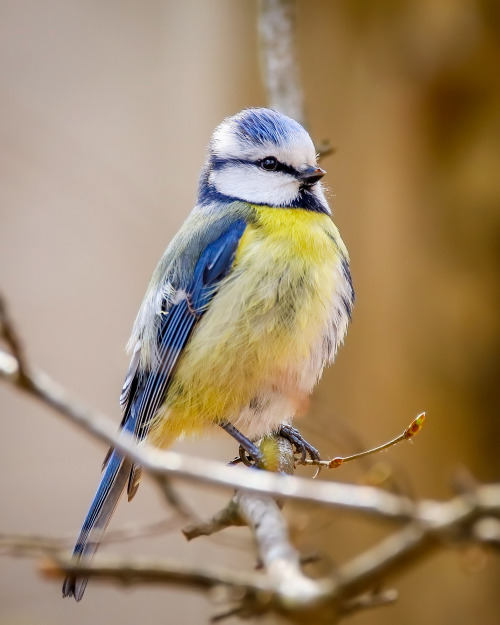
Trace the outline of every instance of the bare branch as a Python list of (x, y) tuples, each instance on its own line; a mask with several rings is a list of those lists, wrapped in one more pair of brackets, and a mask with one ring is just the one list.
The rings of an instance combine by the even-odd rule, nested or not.
[[(352, 509), (373, 516), (400, 521), (410, 518), (414, 510), (414, 504), (404, 497), (394, 495), (372, 487), (347, 485), (338, 483), (321, 483), (294, 477), (285, 479), (272, 473), (263, 471), (249, 471), (240, 467), (229, 467), (219, 462), (192, 457), (171, 451), (163, 451), (146, 444), (138, 447), (131, 436), (123, 431), (117, 436), (115, 427), (109, 419), (97, 412), (89, 409), (72, 397), (46, 375), (33, 371), (29, 377), (29, 385), (23, 389), (96, 438), (119, 450), (143, 466), (144, 470), (154, 476), (171, 476), (193, 482), (209, 484), (214, 486), (236, 488), (248, 491), (266, 493), (273, 496), (330, 506)], [(0, 376), (12, 382), (11, 367), (12, 363), (7, 354), (0, 353)]]
[[(124, 432), (117, 435), (115, 427), (108, 418), (95, 411), (86, 408), (47, 376), (30, 369), (26, 377), (26, 384), (19, 385), (19, 377), (15, 375), (16, 361), (12, 355), (0, 351), (0, 376), (35, 397), (96, 438), (118, 449), (142, 465), (146, 471), (155, 476), (171, 476), (199, 483), (207, 483), (215, 486), (237, 488), (243, 491), (256, 492), (286, 499), (291, 499), (323, 505), (349, 509), (368, 515), (400, 522), (419, 518), (419, 512), (414, 503), (404, 497), (392, 494), (372, 487), (310, 481), (295, 477), (284, 478), (271, 472), (246, 470), (239, 467), (228, 467), (218, 462), (191, 457), (171, 451), (163, 451), (148, 445), (138, 447), (131, 436)], [(475, 492), (480, 501), (488, 489), (489, 507), (493, 498), (498, 497), (500, 509), (500, 487), (494, 486), (483, 486)], [(419, 505), (419, 510), (432, 509), (432, 502), (424, 502)]]
[(0, 293), (0, 336), (5, 342), (13, 355), (10, 359), (7, 355), (3, 355), (1, 363), (5, 371), (6, 375), (16, 378), (17, 384), (22, 385), (25, 383), (28, 376), (28, 368), (21, 341), (19, 338), (13, 322), (10, 318), (5, 300)]
[(362, 610), (371, 609), (377, 607), (382, 607), (395, 602), (398, 597), (397, 591), (393, 589), (383, 591), (370, 593), (362, 595), (344, 603), (341, 608), (340, 613), (343, 617), (351, 615)]
[(2, 533), (0, 536), (0, 554), (16, 557), (37, 557), (41, 555), (51, 555), (65, 550), (68, 546), (66, 539), (62, 538), (53, 538), (44, 536), (30, 535), (10, 534)]
[[(47, 553), (53, 562), (44, 566), (45, 572), (54, 576), (72, 572), (130, 584), (156, 583), (177, 584), (205, 590), (222, 586), (238, 592), (230, 600), (239, 602), (238, 613), (259, 610), (276, 611), (293, 619), (314, 617), (314, 623), (332, 622), (336, 615), (342, 615), (364, 607), (372, 607), (394, 599), (393, 593), (374, 591), (390, 576), (440, 548), (467, 543), (488, 545), (492, 535), (496, 542), (500, 514), (500, 485), (485, 485), (446, 502), (424, 502), (418, 506), (418, 518), (370, 549), (339, 567), (332, 578), (312, 580), (303, 576), (300, 570), (297, 555), (289, 544), (278, 506), (271, 510), (268, 497), (264, 497), (261, 508), (258, 495), (241, 495), (248, 498), (243, 504), (249, 524), (255, 523), (254, 530), (264, 562), (266, 573), (244, 573), (216, 568), (190, 567), (169, 561), (154, 562), (144, 561), (113, 561), (98, 559), (94, 565), (83, 565), (61, 555), (60, 541), (39, 537), (0, 535), (0, 550), (15, 555), (36, 556)], [(478, 527), (485, 523), (491, 527), (478, 536)]]
[[(184, 534), (188, 540), (201, 536), (208, 536), (227, 528), (231, 526), (237, 526), (248, 525), (248, 521), (242, 516), (242, 512), (240, 506), (244, 491), (239, 490), (224, 508), (207, 521), (203, 521), (189, 526), (183, 529)], [(267, 468), (281, 474), (293, 475), (295, 467), (293, 449), (289, 441), (281, 437), (265, 438), (261, 443), (261, 449), (265, 456), (272, 456), (274, 465), (272, 469)], [(266, 454), (265, 446), (271, 443), (273, 448), (271, 454)], [(272, 506), (276, 506), (272, 499)]]
[[(128, 542), (133, 540), (153, 537), (166, 534), (167, 533), (179, 529), (182, 523), (182, 519), (176, 516), (140, 526), (131, 525), (116, 529), (110, 530), (105, 534), (102, 544), (113, 543)], [(71, 547), (74, 540), (74, 536), (72, 536)]]
[(61, 555), (51, 554), (50, 560), (44, 560), (41, 569), (43, 574), (50, 577), (61, 578), (69, 574), (81, 576), (98, 578), (109, 581), (120, 582), (127, 585), (150, 584), (171, 584), (206, 590), (223, 586), (253, 595), (263, 592), (267, 594), (274, 592), (272, 587), (264, 576), (258, 573), (244, 573), (219, 567), (209, 567), (185, 565), (177, 561), (164, 559), (160, 561), (141, 560), (137, 559), (130, 560), (106, 558), (101, 557), (94, 563), (78, 561)]
[[(266, 571), (282, 595), (291, 597), (298, 604), (306, 604), (323, 598), (326, 590), (325, 583), (314, 581), (304, 575), (301, 568), (301, 561), (299, 552), (291, 545), (287, 525), (277, 502), (268, 495), (238, 491), (234, 498), (240, 514), (252, 531), (260, 559)], [(276, 440), (278, 461), (277, 471), (290, 475), (294, 472), (293, 459), (293, 451), (291, 442), (279, 436)]]
[[(419, 513), (416, 520), (343, 566), (338, 572), (342, 582), (343, 593), (355, 595), (366, 589), (368, 585), (375, 585), (391, 574), (428, 555), (440, 546), (467, 543), (491, 544), (486, 536), (477, 535), (478, 521), (492, 520), (497, 523), (500, 518), (500, 484), (480, 486), (475, 492), (459, 496), (447, 502), (442, 503), (426, 501), (419, 504)], [(493, 546), (498, 547), (498, 543), (493, 539)]]
[[(33, 557), (42, 553), (46, 554), (52, 551), (62, 552), (74, 546), (74, 532), (67, 536), (53, 537), (30, 535), (4, 534), (0, 533), (0, 555), (23, 556)], [(131, 525), (108, 531), (104, 538), (103, 543), (111, 543), (128, 542), (133, 540), (152, 537), (164, 534), (180, 527), (183, 520), (176, 516), (142, 526)]]
[(202, 536), (209, 536), (215, 533), (232, 526), (240, 526), (245, 525), (245, 521), (241, 517), (238, 501), (234, 497), (223, 509), (215, 514), (211, 519), (194, 524), (186, 527), (182, 530), (185, 537), (189, 540)]
[(299, 75), (298, 64), (296, 58), (295, 25), (295, 0), (259, 0), (258, 26), (260, 58), (264, 84), (267, 91), (267, 97), (270, 107), (282, 112), (305, 126), (306, 122), (304, 108), (304, 100)]
[(294, 602), (296, 606), (307, 605), (324, 598), (330, 589), (330, 583), (314, 581), (303, 574), (300, 565), (300, 554), (290, 543), (287, 525), (277, 504), (271, 497), (264, 495), (241, 493), (238, 503), (241, 514), (251, 529), (257, 546), (259, 555), (266, 571), (275, 584), (277, 590), (283, 597), (287, 597)]
[[(18, 375), (19, 363), (14, 355), (0, 351), (0, 377), (41, 401), (94, 437), (119, 450), (138, 463), (163, 486), (165, 477), (175, 477), (193, 482), (240, 489), (245, 491), (264, 493), (272, 496), (355, 510), (371, 516), (398, 521), (406, 520), (414, 515), (414, 504), (409, 500), (372, 487), (319, 482), (293, 477), (285, 479), (268, 471), (249, 471), (240, 467), (229, 467), (217, 462), (188, 456), (171, 451), (163, 451), (145, 443), (139, 447), (131, 435), (122, 430), (117, 435), (116, 427), (109, 419), (98, 412), (87, 408), (46, 375), (37, 371), (23, 362), (23, 376)], [(4, 314), (2, 319), (4, 336), (8, 336), (12, 329), (10, 319)]]
[(297, 461), (297, 464), (316, 466), (320, 469), (323, 468), (333, 469), (341, 467), (344, 463), (366, 457), (378, 453), (403, 441), (410, 441), (414, 436), (420, 432), (425, 421), (425, 412), (418, 415), (402, 433), (393, 439), (385, 443), (374, 448), (345, 457), (336, 457), (330, 460), (323, 460), (308, 458), (304, 458)]
[[(268, 105), (272, 108), (283, 113), (299, 122), (304, 127), (308, 127), (303, 94), (300, 78), (296, 39), (296, 0), (259, 0), (258, 9), (257, 27), (259, 40), (259, 54), (261, 69), (262, 81), (266, 89)], [(314, 144), (320, 159), (334, 151), (328, 139)]]
[[(295, 603), (299, 604), (321, 599), (324, 595), (324, 584), (313, 581), (302, 573), (300, 553), (290, 544), (287, 525), (277, 502), (268, 495), (247, 492), (239, 490), (226, 507), (207, 522), (184, 530), (185, 535), (189, 538), (213, 533), (231, 525), (247, 524), (252, 531), (261, 563), (280, 594), (291, 597)], [(278, 437), (271, 442), (277, 445), (274, 456), (278, 461), (275, 469), (281, 473), (292, 474), (294, 469), (293, 462), (293, 451), (291, 443), (282, 437)], [(264, 441), (261, 445), (262, 450), (268, 442)]]

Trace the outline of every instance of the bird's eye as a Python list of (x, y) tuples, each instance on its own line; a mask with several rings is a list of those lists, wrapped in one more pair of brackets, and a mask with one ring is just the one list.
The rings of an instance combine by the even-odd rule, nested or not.
[(268, 156), (261, 160), (260, 163), (261, 168), (267, 171), (275, 171), (278, 165), (278, 162), (276, 158), (271, 156)]

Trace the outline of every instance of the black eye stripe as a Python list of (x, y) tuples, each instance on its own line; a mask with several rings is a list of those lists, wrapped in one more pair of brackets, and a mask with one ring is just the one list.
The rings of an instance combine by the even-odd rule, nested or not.
[[(298, 171), (291, 166), (286, 164), (279, 161), (273, 157), (267, 157), (253, 163), (267, 171), (280, 172), (286, 173), (294, 176), (298, 176)], [(270, 158), (274, 158), (276, 161), (274, 168), (270, 169), (263, 168), (263, 162)]]
[[(213, 157), (211, 160), (211, 170), (217, 170), (221, 169), (230, 164), (234, 164), (251, 165), (262, 169), (261, 165), (262, 161), (266, 158), (255, 161), (234, 158), (230, 159), (225, 159), (218, 157)], [(268, 171), (287, 173), (295, 177), (299, 176), (299, 172), (293, 167), (277, 160), (276, 167), (272, 170)]]

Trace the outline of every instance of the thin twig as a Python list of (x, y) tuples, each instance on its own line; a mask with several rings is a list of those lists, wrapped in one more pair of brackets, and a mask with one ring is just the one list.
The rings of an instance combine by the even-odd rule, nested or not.
[[(31, 556), (52, 551), (65, 551), (74, 545), (74, 534), (58, 537), (50, 537), (44, 536), (0, 533), (0, 555), (22, 555)], [(141, 526), (128, 526), (108, 531), (104, 538), (103, 543), (112, 543), (129, 542), (133, 540), (153, 537), (164, 534), (180, 527), (182, 520), (178, 516)]]
[(342, 457), (338, 456), (330, 460), (321, 460), (306, 458), (297, 460), (297, 464), (315, 466), (322, 468), (327, 468), (331, 469), (338, 468), (347, 462), (360, 459), (380, 452), (389, 448), (405, 440), (410, 440), (421, 431), (425, 421), (425, 412), (418, 415), (402, 433), (393, 439), (383, 444), (371, 449), (348, 456)]

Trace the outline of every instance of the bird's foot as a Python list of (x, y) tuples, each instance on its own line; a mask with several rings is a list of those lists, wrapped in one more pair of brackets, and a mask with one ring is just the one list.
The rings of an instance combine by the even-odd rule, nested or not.
[(243, 446), (240, 445), (239, 450), (239, 455), (229, 462), (229, 465), (243, 464), (248, 467), (262, 467), (263, 459), (263, 455), (259, 454), (256, 461), (253, 456), (248, 453)]
[(222, 422), (218, 424), (231, 435), (239, 444), (239, 457), (235, 458), (230, 464), (237, 464), (241, 462), (247, 466), (254, 466), (260, 468), (264, 468), (264, 455), (260, 449), (252, 442), (247, 438), (236, 428), (231, 424), (227, 422)]
[(298, 429), (286, 424), (282, 424), (278, 432), (278, 435), (288, 440), (295, 448), (296, 453), (301, 454), (301, 458), (300, 462), (305, 462), (307, 455), (313, 460), (320, 460), (320, 455), (317, 449), (314, 447), (303, 438)]

